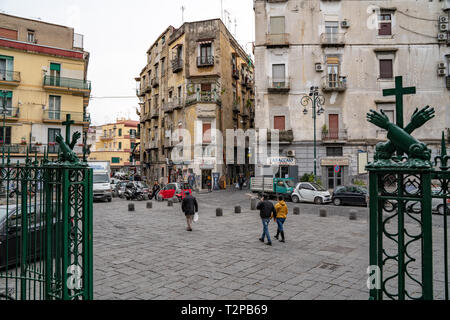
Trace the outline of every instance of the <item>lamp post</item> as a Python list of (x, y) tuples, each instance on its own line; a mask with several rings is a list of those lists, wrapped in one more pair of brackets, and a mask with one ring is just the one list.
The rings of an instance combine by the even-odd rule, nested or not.
[(310, 95), (306, 95), (301, 98), (301, 103), (305, 108), (303, 112), (306, 116), (308, 113), (307, 107), (310, 102), (312, 102), (313, 119), (314, 127), (314, 172), (315, 180), (317, 177), (317, 153), (316, 148), (317, 144), (316, 139), (316, 118), (324, 112), (323, 106), (325, 102), (325, 97), (319, 93), (319, 88), (314, 86), (310, 88)]

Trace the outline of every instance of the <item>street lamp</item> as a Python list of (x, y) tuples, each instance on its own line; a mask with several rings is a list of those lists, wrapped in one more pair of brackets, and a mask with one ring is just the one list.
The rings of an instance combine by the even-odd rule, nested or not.
[(301, 104), (305, 107), (302, 113), (306, 116), (308, 113), (307, 107), (310, 102), (312, 102), (313, 116), (312, 114), (314, 125), (314, 175), (317, 179), (317, 157), (316, 144), (317, 146), (316, 137), (316, 118), (325, 112), (323, 106), (325, 103), (325, 97), (319, 93), (319, 87), (311, 86), (309, 95), (306, 95), (301, 98)]

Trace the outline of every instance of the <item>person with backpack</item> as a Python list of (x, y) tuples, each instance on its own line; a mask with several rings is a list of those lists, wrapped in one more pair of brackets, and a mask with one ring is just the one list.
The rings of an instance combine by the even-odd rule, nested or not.
[(261, 237), (259, 240), (264, 243), (264, 238), (267, 237), (267, 241), (269, 241), (265, 244), (271, 246), (272, 244), (268, 228), (271, 218), (277, 214), (274, 206), (272, 202), (265, 200), (265, 196), (263, 193), (260, 197), (261, 201), (259, 202), (257, 206), (257, 210), (260, 210), (260, 215), (263, 226), (263, 232)]
[(183, 213), (185, 214), (187, 223), (187, 231), (193, 232), (192, 231), (192, 224), (195, 213), (198, 212), (198, 204), (196, 198), (192, 196), (189, 192), (190, 191), (186, 191), (184, 199), (182, 201), (181, 208)]
[(276, 214), (274, 217), (274, 221), (278, 224), (277, 233), (275, 237), (278, 241), (279, 240), (279, 236), (281, 233), (281, 238), (280, 242), (285, 243), (285, 239), (284, 230), (283, 226), (286, 220), (288, 212), (288, 208), (284, 200), (283, 196), (279, 196), (278, 198), (278, 202), (275, 206)]

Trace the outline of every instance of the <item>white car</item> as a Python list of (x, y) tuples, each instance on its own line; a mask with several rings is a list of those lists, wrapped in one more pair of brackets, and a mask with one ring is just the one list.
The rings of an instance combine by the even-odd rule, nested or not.
[(304, 202), (308, 202), (318, 204), (330, 203), (332, 201), (330, 192), (326, 190), (321, 186), (316, 183), (300, 182), (295, 188), (291, 196), (292, 201), (295, 203)]

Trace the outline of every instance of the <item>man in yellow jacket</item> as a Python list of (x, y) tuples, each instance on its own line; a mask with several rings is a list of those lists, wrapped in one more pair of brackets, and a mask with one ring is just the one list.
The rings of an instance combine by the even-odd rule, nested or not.
[(282, 196), (278, 196), (278, 202), (275, 206), (275, 209), (277, 213), (274, 219), (277, 223), (278, 227), (276, 236), (274, 237), (278, 240), (279, 240), (279, 236), (281, 233), (281, 238), (280, 242), (285, 243), (285, 239), (284, 230), (283, 226), (286, 220), (288, 212), (288, 208)]

